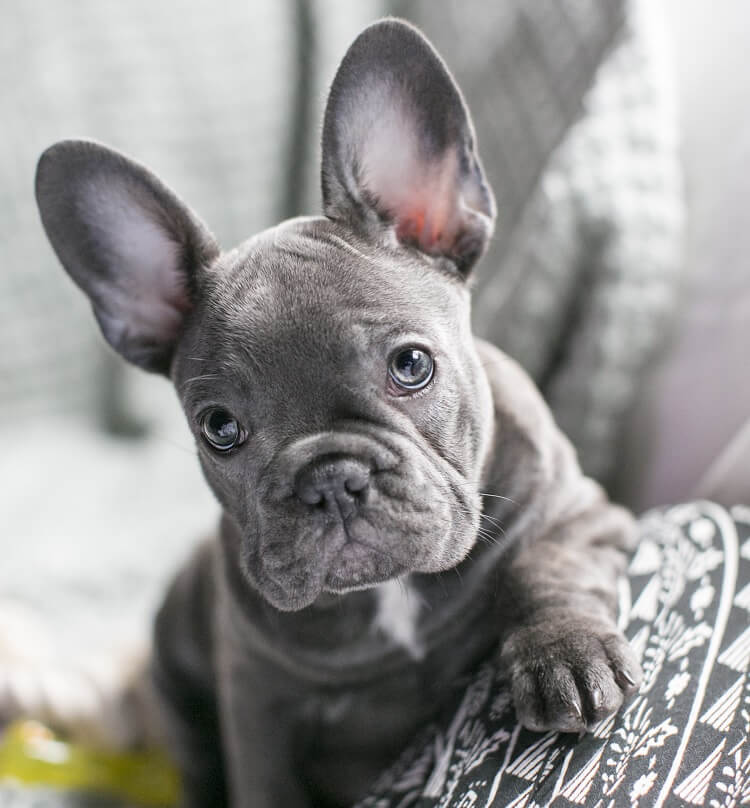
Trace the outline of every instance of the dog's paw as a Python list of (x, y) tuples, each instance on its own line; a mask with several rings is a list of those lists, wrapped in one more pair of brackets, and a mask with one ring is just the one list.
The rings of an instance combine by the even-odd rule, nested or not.
[(518, 629), (508, 636), (501, 649), (501, 663), (508, 677), (519, 723), (530, 730), (541, 731), (582, 732), (617, 711), (625, 699), (636, 691), (642, 679), (640, 664), (624, 636), (610, 625), (575, 618), (560, 619)]

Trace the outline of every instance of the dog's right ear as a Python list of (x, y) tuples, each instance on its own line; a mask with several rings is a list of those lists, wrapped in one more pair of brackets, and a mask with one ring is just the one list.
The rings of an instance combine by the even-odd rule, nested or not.
[(486, 247), (494, 227), (495, 203), (478, 156), (472, 121), (459, 88), (438, 53), (415, 27), (396, 19), (384, 19), (366, 28), (350, 46), (334, 78), (325, 113), (322, 144), (322, 184), (324, 211), (330, 218), (347, 222), (356, 229), (382, 236), (446, 262), (465, 278)]
[(77, 285), (87, 294), (105, 338), (125, 359), (147, 370), (167, 374), (186, 313), (191, 309), (197, 284), (196, 274), (220, 253), (213, 236), (184, 203), (146, 168), (115, 151), (94, 142), (71, 140), (57, 143), (43, 153), (36, 169), (36, 196), (44, 228), (59, 259)]

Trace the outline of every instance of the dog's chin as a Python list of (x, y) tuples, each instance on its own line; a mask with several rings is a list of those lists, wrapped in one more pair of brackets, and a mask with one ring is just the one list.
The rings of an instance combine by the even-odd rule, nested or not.
[(279, 582), (266, 575), (261, 582), (257, 582), (256, 586), (269, 604), (280, 611), (287, 612), (299, 611), (312, 605), (324, 592), (325, 575), (299, 575), (292, 580), (284, 582)]
[(367, 589), (403, 574), (408, 571), (393, 559), (384, 555), (374, 548), (357, 541), (350, 541), (345, 544), (329, 566), (325, 581), (325, 591), (338, 594)]
[(294, 564), (294, 571), (287, 570), (281, 575), (267, 569), (260, 588), (266, 600), (281, 611), (298, 611), (311, 605), (324, 593), (340, 595), (373, 587), (385, 581), (403, 574), (406, 570), (374, 549), (356, 541), (348, 541), (328, 563), (318, 557)]

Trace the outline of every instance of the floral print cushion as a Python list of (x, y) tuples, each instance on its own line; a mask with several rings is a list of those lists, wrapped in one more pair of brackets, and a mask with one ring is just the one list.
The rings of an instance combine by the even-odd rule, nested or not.
[(500, 805), (509, 808), (650, 806), (703, 806), (727, 808), (750, 804), (750, 510), (740, 506), (728, 511), (710, 503), (694, 503), (647, 514), (641, 521), (642, 537), (620, 591), (620, 621), (642, 661), (645, 676), (639, 692), (616, 716), (604, 721), (584, 736), (532, 733), (515, 724), (514, 711), (493, 663), (484, 664), (439, 725), (429, 729), (379, 782), (358, 808), (487, 808)]

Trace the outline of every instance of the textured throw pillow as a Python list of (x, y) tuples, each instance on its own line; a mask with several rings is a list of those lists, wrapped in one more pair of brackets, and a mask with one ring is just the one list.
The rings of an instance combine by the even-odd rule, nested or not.
[(358, 808), (548, 808), (631, 806), (642, 808), (703, 805), (713, 808), (732, 808), (750, 803), (750, 507), (738, 506), (730, 512), (704, 501), (647, 514), (641, 521), (641, 540), (620, 591), (621, 621), (642, 662), (645, 677), (639, 692), (618, 714), (596, 725), (591, 733), (580, 737), (568, 734), (528, 732), (516, 725), (512, 705), (492, 662), (483, 665), (437, 725), (427, 731), (375, 787)]

